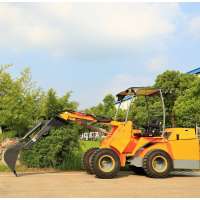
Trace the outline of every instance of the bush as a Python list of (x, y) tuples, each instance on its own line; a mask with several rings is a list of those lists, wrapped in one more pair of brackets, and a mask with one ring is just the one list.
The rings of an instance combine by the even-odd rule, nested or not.
[(83, 153), (87, 151), (88, 149), (96, 147), (99, 147), (100, 143), (100, 141), (98, 140), (96, 141), (82, 141), (80, 142), (81, 148), (81, 149)]
[(79, 135), (80, 128), (74, 125), (68, 125), (67, 127), (63, 127), (58, 129), (52, 129), (49, 134), (49, 135), (44, 138), (36, 144), (34, 145), (32, 149), (23, 151), (20, 159), (22, 163), (29, 167), (38, 167), (42, 168), (47, 167), (51, 167), (61, 169), (79, 169), (81, 164), (79, 161), (81, 158), (80, 150)]

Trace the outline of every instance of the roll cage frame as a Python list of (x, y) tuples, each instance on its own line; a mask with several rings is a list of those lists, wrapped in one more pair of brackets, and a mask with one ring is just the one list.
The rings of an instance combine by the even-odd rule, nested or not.
[(116, 104), (118, 104), (118, 106), (115, 115), (115, 120), (116, 120), (120, 109), (123, 102), (129, 101), (129, 103), (126, 112), (125, 122), (129, 121), (128, 120), (128, 117), (130, 110), (131, 105), (135, 98), (136, 98), (139, 96), (143, 96), (145, 97), (147, 113), (148, 113), (148, 124), (150, 119), (149, 116), (149, 108), (148, 99), (147, 97), (157, 96), (159, 95), (162, 106), (162, 127), (162, 136), (164, 135), (166, 126), (166, 112), (164, 100), (162, 90), (160, 89), (149, 87), (131, 87), (121, 92), (116, 95), (117, 96), (117, 100)]

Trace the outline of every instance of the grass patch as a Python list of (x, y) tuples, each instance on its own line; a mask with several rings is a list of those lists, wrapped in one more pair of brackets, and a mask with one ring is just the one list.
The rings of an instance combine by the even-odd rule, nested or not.
[(6, 167), (8, 166), (5, 166), (1, 161), (0, 163), (0, 172), (8, 172), (10, 170)]
[(100, 141), (82, 141), (80, 142), (82, 151), (85, 152), (89, 149), (95, 147), (99, 147)]
[(83, 169), (82, 162), (82, 158), (85, 152), (89, 149), (94, 147), (98, 147), (100, 143), (99, 141), (80, 141), (81, 149), (80, 151), (76, 152), (72, 155), (68, 155), (64, 160), (63, 165), (62, 163), (61, 169), (66, 170), (81, 170)]
[[(0, 163), (0, 172), (10, 172), (10, 170), (1, 160)], [(22, 165), (17, 164), (19, 165), (16, 166), (16, 170), (19, 171), (26, 171), (28, 168), (26, 166)]]

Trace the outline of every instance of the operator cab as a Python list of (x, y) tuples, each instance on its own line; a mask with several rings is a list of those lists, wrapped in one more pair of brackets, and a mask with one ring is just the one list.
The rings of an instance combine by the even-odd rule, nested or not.
[[(129, 105), (127, 109), (126, 115), (125, 122), (128, 121), (129, 112), (131, 107), (131, 104), (134, 103), (136, 98), (138, 98), (139, 102), (141, 100), (142, 101), (142, 105), (144, 104), (142, 112), (145, 117), (146, 120), (144, 122), (138, 121), (139, 122), (135, 121), (133, 123), (133, 128), (138, 130), (139, 129), (138, 133), (133, 134), (135, 135), (149, 137), (161, 136), (164, 134), (165, 128), (165, 107), (162, 93), (161, 89), (158, 89), (150, 87), (132, 87), (121, 92), (116, 95), (118, 100), (117, 102), (118, 106), (117, 112), (115, 118), (117, 118), (118, 111), (120, 108), (123, 102), (128, 101), (129, 101)], [(160, 103), (161, 112), (160, 113), (156, 110), (157, 115), (152, 112), (152, 106), (149, 104), (157, 102)]]

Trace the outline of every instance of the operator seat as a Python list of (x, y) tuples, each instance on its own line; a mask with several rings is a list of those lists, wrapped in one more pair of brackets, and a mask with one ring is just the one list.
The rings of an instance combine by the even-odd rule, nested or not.
[(144, 130), (144, 131), (143, 135), (149, 137), (153, 136), (157, 136), (161, 134), (161, 122), (158, 120), (153, 120), (148, 124), (143, 126)]

